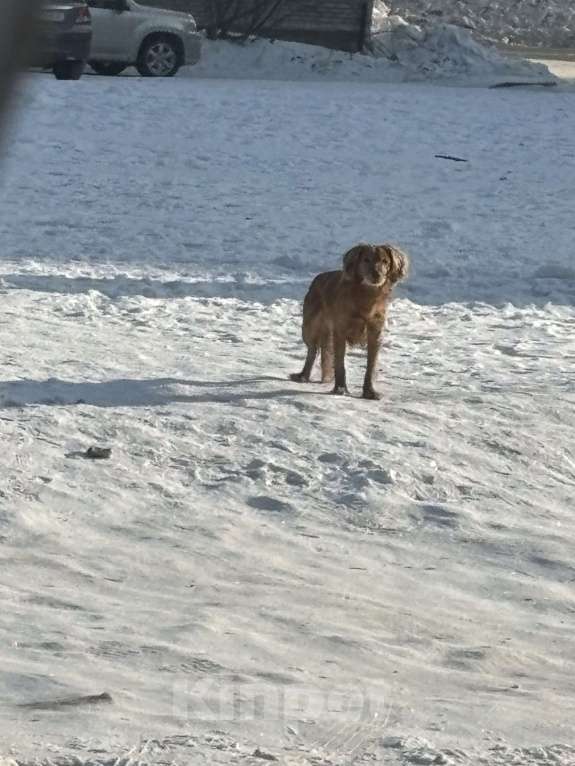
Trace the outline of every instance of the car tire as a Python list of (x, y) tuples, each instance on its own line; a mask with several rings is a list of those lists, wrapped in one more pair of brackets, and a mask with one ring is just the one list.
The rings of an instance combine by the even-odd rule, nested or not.
[(140, 75), (144, 77), (173, 77), (183, 64), (183, 54), (182, 45), (178, 38), (171, 36), (157, 35), (147, 39), (143, 42), (139, 52), (136, 67)]
[(99, 75), (106, 76), (116, 76), (122, 73), (127, 68), (127, 64), (121, 62), (105, 61), (94, 61), (90, 63), (91, 68)]
[(64, 60), (58, 61), (53, 65), (53, 73), (57, 80), (79, 80), (84, 72), (85, 65), (85, 61), (69, 60)]

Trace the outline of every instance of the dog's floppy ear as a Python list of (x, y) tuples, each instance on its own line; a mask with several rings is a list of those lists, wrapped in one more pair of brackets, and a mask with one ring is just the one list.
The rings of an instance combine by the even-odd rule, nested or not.
[(403, 279), (408, 275), (409, 267), (409, 258), (407, 254), (398, 248), (388, 244), (386, 244), (379, 247), (386, 252), (389, 260), (389, 281), (393, 284)]
[(364, 251), (364, 250), (370, 246), (364, 243), (360, 243), (346, 252), (343, 257), (343, 267), (344, 275), (346, 279), (354, 280), (357, 276), (357, 268), (358, 260)]

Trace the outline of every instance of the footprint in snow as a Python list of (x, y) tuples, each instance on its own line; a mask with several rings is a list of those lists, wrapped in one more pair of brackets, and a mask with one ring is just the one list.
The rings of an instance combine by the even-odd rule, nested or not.
[(281, 501), (269, 496), (262, 495), (251, 497), (247, 500), (247, 504), (254, 509), (268, 512), (286, 514), (291, 514), (295, 513), (294, 507), (289, 503)]
[(274, 483), (284, 483), (290, 486), (302, 487), (307, 486), (308, 482), (306, 478), (298, 472), (269, 462), (258, 459), (254, 459), (246, 466), (245, 473), (246, 476), (255, 481), (264, 480), (269, 476), (274, 480)]
[(441, 527), (455, 528), (459, 527), (458, 514), (440, 505), (427, 504), (422, 506), (421, 507), (421, 519), (424, 524)]
[(487, 654), (486, 647), (463, 647), (459, 648), (452, 648), (448, 650), (444, 661), (447, 666), (455, 669), (472, 671), (479, 670), (478, 665), (487, 658)]
[(323, 453), (318, 456), (317, 461), (328, 464), (337, 464), (342, 462), (342, 457), (336, 453)]

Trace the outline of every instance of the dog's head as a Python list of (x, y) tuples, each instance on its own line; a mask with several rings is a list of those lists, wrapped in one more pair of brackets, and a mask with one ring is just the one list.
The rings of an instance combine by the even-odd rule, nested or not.
[(343, 256), (343, 268), (346, 278), (363, 285), (374, 287), (382, 287), (387, 283), (392, 285), (407, 276), (409, 264), (408, 256), (399, 249), (388, 244), (378, 245), (372, 245), (363, 243), (354, 247)]

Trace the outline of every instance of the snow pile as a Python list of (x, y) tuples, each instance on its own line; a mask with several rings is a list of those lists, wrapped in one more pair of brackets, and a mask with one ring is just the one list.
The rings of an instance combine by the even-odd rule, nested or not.
[(405, 71), (415, 76), (426, 76), (432, 78), (465, 78), (466, 82), (483, 81), (500, 77), (510, 81), (540, 79), (549, 79), (549, 73), (545, 66), (524, 60), (509, 60), (499, 52), (476, 41), (467, 30), (450, 24), (437, 24), (427, 27), (409, 23), (399, 16), (386, 14), (380, 10), (372, 34), (371, 49), (374, 54), (388, 60), (396, 61)]
[(391, 13), (389, 6), (381, 0), (377, 0), (374, 4), (372, 16), (372, 22), (374, 27), (376, 27), (387, 19), (387, 18)]
[(575, 48), (575, 4), (570, 0), (487, 0), (414, 0), (387, 0), (387, 4), (375, 3), (385, 10), (390, 5), (392, 12), (417, 21), (439, 21), (465, 26), (483, 36), (511, 43), (553, 47)]
[(401, 16), (392, 13), (387, 4), (380, 2), (375, 5), (370, 49), (374, 55), (396, 62), (407, 72), (432, 78), (464, 78), (467, 82), (502, 77), (509, 81), (530, 80), (534, 77), (548, 77), (546, 67), (524, 60), (509, 60), (495, 49), (481, 44), (465, 29), (450, 23), (438, 23), (423, 25), (408, 22)]
[(239, 79), (292, 80), (300, 81), (327, 80), (335, 81), (398, 82), (427, 80), (455, 82), (469, 84), (491, 84), (500, 81), (554, 82), (554, 77), (544, 65), (518, 60), (509, 60), (496, 51), (478, 44), (466, 30), (441, 24), (428, 29), (407, 23), (398, 16), (387, 16), (380, 7), (369, 53), (351, 54), (300, 43), (254, 39), (242, 45), (225, 41), (205, 41), (202, 60), (188, 72), (191, 77)]

